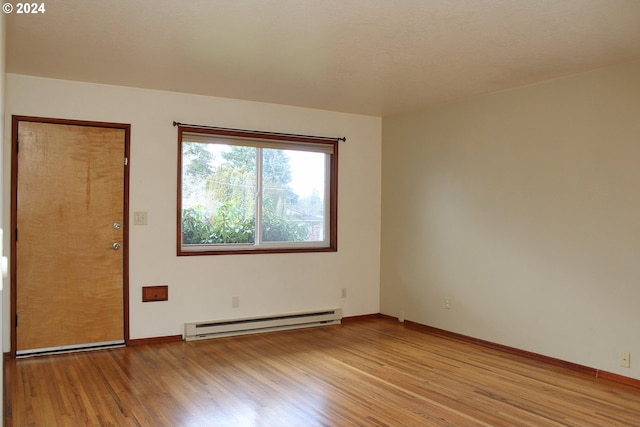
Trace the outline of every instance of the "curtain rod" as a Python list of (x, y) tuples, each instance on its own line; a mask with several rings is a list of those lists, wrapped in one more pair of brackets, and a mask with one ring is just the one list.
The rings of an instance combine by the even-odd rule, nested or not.
[(341, 141), (346, 141), (346, 137), (322, 137), (309, 135), (272, 132), (249, 130), (230, 128), (218, 127), (202, 125), (187, 124), (175, 121), (173, 121), (173, 126), (185, 126), (197, 128), (228, 131), (243, 132), (251, 133), (284, 137), (291, 137), (312, 138), (332, 140)]

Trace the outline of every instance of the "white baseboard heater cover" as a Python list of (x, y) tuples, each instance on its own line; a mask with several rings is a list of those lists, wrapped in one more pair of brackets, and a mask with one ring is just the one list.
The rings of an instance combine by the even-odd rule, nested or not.
[(316, 311), (273, 315), (269, 316), (212, 321), (185, 323), (185, 340), (189, 341), (219, 337), (259, 333), (272, 331), (294, 329), (337, 324), (341, 324), (342, 312), (341, 308)]

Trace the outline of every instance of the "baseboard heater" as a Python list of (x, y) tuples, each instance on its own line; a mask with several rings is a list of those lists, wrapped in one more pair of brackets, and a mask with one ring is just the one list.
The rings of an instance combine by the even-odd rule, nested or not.
[(185, 324), (185, 340), (189, 341), (219, 337), (260, 333), (265, 332), (321, 326), (336, 324), (341, 324), (342, 313), (342, 309), (330, 309), (328, 310), (282, 314), (268, 316), (247, 318), (232, 319), (217, 321), (212, 321), (188, 323)]

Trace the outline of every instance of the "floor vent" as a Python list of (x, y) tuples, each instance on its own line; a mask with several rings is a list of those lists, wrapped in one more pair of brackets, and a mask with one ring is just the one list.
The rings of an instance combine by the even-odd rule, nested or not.
[(328, 325), (341, 323), (342, 313), (341, 309), (326, 310), (300, 313), (283, 314), (270, 316), (216, 321), (187, 323), (185, 325), (185, 340), (188, 341), (218, 337), (250, 334), (281, 330), (293, 329)]

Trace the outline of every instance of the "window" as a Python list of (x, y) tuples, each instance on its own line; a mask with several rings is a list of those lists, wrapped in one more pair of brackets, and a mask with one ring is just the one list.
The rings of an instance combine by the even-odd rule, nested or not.
[(178, 255), (205, 255), (237, 253), (337, 251), (337, 139), (215, 128), (204, 128), (180, 125), (178, 129), (179, 140), (178, 203)]

